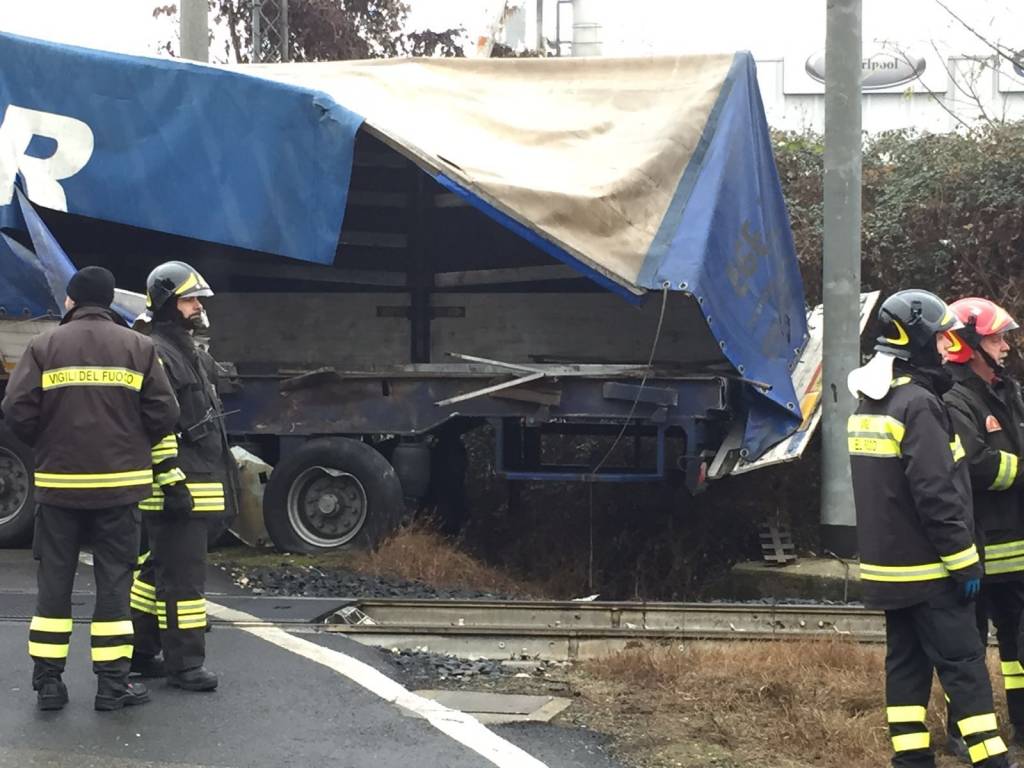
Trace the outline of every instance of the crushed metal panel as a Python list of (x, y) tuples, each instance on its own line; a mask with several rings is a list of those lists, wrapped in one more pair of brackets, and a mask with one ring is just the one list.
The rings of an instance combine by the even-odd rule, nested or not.
[[(731, 472), (732, 476), (773, 465), (793, 461), (801, 457), (816, 429), (821, 419), (823, 321), (823, 305), (818, 305), (810, 314), (808, 320), (809, 339), (793, 373), (794, 387), (799, 396), (803, 422), (794, 434), (773, 447), (757, 460), (749, 463), (741, 458)], [(878, 291), (860, 294), (860, 333), (864, 331), (880, 295)]]

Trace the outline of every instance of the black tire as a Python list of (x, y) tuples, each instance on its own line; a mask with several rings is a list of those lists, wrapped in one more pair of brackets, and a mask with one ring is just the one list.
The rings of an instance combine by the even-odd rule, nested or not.
[(345, 438), (320, 438), (311, 440), (279, 462), (271, 474), (264, 493), (263, 507), (264, 523), (275, 546), (281, 551), (313, 553), (341, 549), (372, 550), (397, 529), (404, 511), (403, 493), (399, 478), (390, 463), (372, 447), (359, 441)]
[(33, 472), (34, 462), (31, 449), (19, 441), (0, 423), (0, 547), (15, 547), (27, 544), (31, 539), (33, 530), (35, 509), (33, 489)]

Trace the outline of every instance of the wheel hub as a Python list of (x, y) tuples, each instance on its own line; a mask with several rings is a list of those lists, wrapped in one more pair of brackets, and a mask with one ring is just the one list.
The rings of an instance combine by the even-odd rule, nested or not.
[(326, 493), (319, 498), (317, 505), (320, 513), (325, 516), (337, 514), (341, 506), (338, 497), (330, 493)]
[(24, 464), (16, 454), (6, 448), (0, 447), (0, 525), (12, 519), (20, 512), (27, 501), (30, 491), (31, 477)]
[(355, 476), (345, 472), (325, 467), (311, 467), (300, 474), (292, 484), (288, 497), (288, 509), (289, 519), (296, 534), (307, 543), (323, 548), (331, 548), (341, 546), (356, 537), (362, 528), (367, 516), (367, 500), (365, 490), (360, 482)]

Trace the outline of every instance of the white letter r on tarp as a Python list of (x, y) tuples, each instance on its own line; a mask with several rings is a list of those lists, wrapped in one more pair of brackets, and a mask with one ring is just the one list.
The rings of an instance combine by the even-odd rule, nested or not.
[[(0, 207), (12, 203), (16, 176), (20, 171), (27, 186), (26, 192), (32, 201), (42, 206), (67, 212), (66, 196), (60, 181), (76, 174), (88, 163), (94, 148), (94, 134), (87, 124), (75, 118), (21, 107), (10, 104), (0, 125)], [(27, 151), (32, 140), (37, 135), (56, 141), (56, 149), (48, 158), (28, 156)]]

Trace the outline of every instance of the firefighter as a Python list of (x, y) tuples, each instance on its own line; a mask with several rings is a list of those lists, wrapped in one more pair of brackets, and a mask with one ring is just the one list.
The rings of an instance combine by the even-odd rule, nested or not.
[(75, 274), (67, 286), (66, 313), (58, 328), (32, 339), (11, 376), (2, 405), (5, 421), (15, 435), (34, 448), (36, 516), (33, 548), (38, 564), (38, 599), (29, 632), (29, 653), (34, 663), (32, 683), (41, 710), (62, 710), (69, 698), (63, 678), (72, 628), (71, 595), (81, 545), (91, 543), (97, 598), (91, 624), (91, 657), (98, 680), (94, 708), (105, 712), (147, 702), (150, 695), (143, 684), (128, 682), (133, 636), (129, 607), (131, 575), (139, 540), (139, 502), (150, 495), (154, 477), (151, 454), (154, 444), (166, 445), (166, 455), (159, 469), (166, 496), (175, 497), (185, 489), (175, 468), (176, 454), (173, 432), (180, 411), (151, 341), (129, 330), (110, 306), (114, 295), (114, 277), (107, 269), (88, 266)]
[(193, 332), (204, 328), (206, 316), (200, 299), (214, 294), (199, 272), (181, 261), (171, 261), (154, 268), (147, 280), (147, 318), (151, 323), (151, 336), (180, 405), (181, 415), (177, 425), (179, 460), (193, 504), (188, 508), (169, 508), (158, 484), (154, 486), (154, 494), (140, 505), (150, 552), (141, 556), (140, 571), (133, 583), (131, 603), (136, 636), (132, 670), (144, 678), (166, 676), (169, 685), (189, 691), (213, 691), (219, 683), (216, 675), (205, 668), (205, 630), (207, 626), (205, 576), (209, 517), (226, 514), (225, 489), (229, 453), (222, 425), (223, 411), (215, 389), (216, 371), (212, 357), (195, 343)]
[(944, 398), (965, 451), (972, 484), (974, 509), (979, 541), (982, 545), (985, 572), (979, 604), (979, 627), (983, 641), (988, 642), (988, 618), (995, 624), (1010, 721), (1013, 727), (1014, 742), (1024, 744), (1024, 670), (1021, 665), (1024, 646), (1021, 622), (1024, 615), (1024, 520), (1021, 513), (1021, 490), (1024, 480), (1019, 461), (1024, 450), (1024, 402), (1019, 384), (1005, 374), (1005, 362), (1010, 348), (1004, 335), (1019, 326), (1003, 308), (983, 298), (964, 298), (950, 305), (964, 327), (954, 332), (954, 344), (947, 356), (954, 384)]
[(1007, 767), (1007, 747), (998, 733), (983, 646), (975, 626), (974, 601), (980, 588), (982, 564), (976, 547), (967, 462), (941, 397), (952, 383), (942, 367), (943, 355), (950, 342), (946, 332), (960, 325), (944, 301), (924, 290), (904, 290), (889, 297), (878, 311), (883, 330), (870, 363), (850, 373), (849, 388), (861, 400), (847, 428), (856, 509), (863, 599), (867, 606), (885, 611), (887, 640), (886, 671), (887, 718), (894, 752), (893, 767), (936, 766), (925, 721), (933, 671), (937, 672), (974, 766)]

